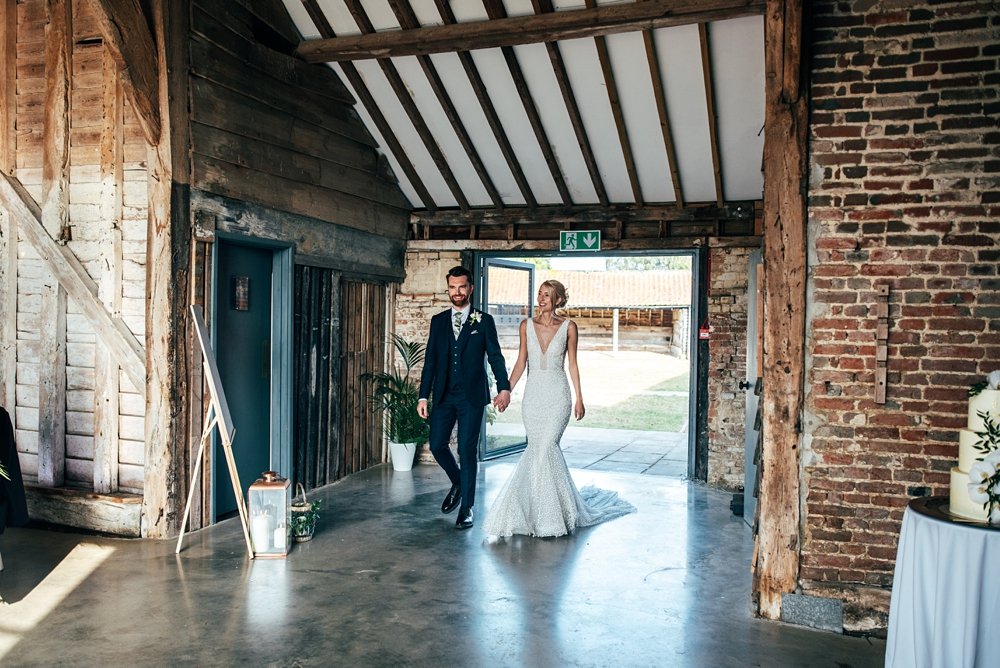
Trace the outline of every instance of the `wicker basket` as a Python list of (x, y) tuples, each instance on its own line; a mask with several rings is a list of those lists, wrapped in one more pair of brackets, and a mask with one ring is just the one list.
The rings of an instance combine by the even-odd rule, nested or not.
[(307, 500), (304, 488), (300, 482), (296, 484), (296, 501), (290, 506), (292, 535), (295, 542), (305, 542), (312, 539), (318, 517), (312, 503)]

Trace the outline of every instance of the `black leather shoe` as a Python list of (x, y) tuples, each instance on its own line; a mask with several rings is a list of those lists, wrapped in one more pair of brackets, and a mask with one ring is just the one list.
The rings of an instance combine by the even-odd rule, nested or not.
[(473, 512), (471, 508), (460, 510), (457, 518), (456, 525), (456, 529), (468, 529), (473, 527)]
[(451, 512), (458, 506), (461, 499), (461, 488), (457, 485), (453, 485), (444, 500), (441, 507), (441, 511), (446, 514)]

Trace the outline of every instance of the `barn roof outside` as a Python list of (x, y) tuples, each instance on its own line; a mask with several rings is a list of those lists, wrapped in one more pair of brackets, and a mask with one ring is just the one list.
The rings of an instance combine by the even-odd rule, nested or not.
[[(586, 271), (542, 270), (535, 270), (535, 288), (545, 280), (554, 279), (560, 281), (566, 288), (569, 295), (568, 308), (636, 308), (689, 307), (691, 300), (691, 272), (687, 270), (635, 271)], [(524, 303), (524, 279), (513, 272), (491, 272), (489, 287), (489, 298), (491, 303)]]

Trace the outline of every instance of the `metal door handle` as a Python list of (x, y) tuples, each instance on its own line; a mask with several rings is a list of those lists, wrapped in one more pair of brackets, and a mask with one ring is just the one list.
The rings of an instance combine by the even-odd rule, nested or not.
[(748, 381), (744, 380), (739, 382), (738, 387), (743, 390), (749, 390), (754, 384)]

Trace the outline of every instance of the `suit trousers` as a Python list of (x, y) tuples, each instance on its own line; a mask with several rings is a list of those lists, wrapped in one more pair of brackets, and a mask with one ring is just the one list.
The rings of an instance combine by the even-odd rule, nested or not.
[[(445, 471), (453, 485), (459, 485), (461, 489), (461, 509), (468, 509), (474, 507), (478, 464), (478, 446), (485, 405), (476, 406), (469, 402), (463, 392), (450, 391), (445, 393), (441, 400), (433, 406), (430, 417), (429, 447), (437, 462)], [(456, 423), (458, 423), (457, 445), (461, 466), (456, 462), (449, 446), (450, 437)]]

